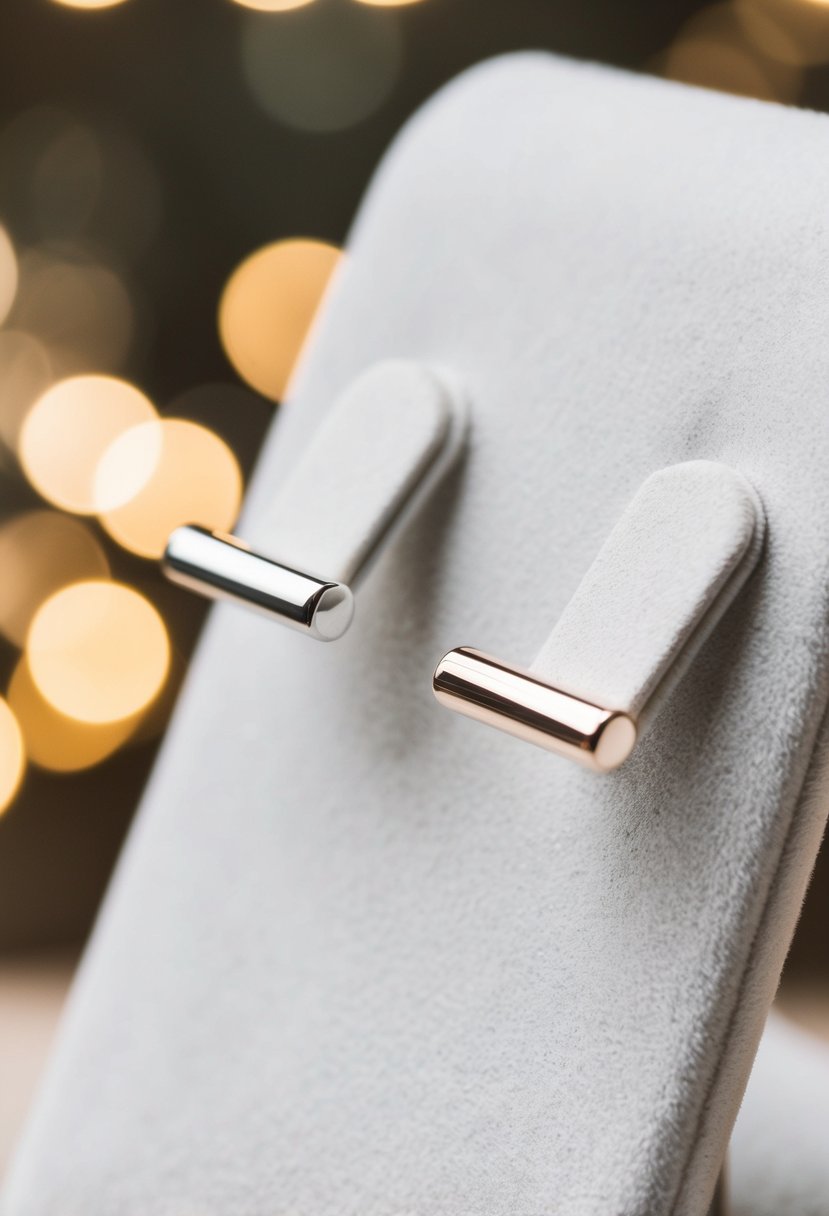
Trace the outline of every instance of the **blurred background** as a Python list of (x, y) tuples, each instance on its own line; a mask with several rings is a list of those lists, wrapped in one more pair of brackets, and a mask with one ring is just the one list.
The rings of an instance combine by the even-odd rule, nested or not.
[[(270, 426), (369, 177), (400, 124), (433, 91), (469, 64), (513, 49), (541, 48), (786, 104), (829, 110), (829, 0), (733, 0), (709, 5), (687, 0), (13, 0), (3, 0), (0, 35), (0, 1168), (25, 1106), (74, 964), (147, 776), (203, 621), (204, 603), (162, 580), (156, 566), (169, 530), (184, 521), (231, 529), (262, 439)], [(815, 881), (787, 974), (784, 1004), (816, 1028), (828, 1027), (826, 995), (809, 977), (828, 972), (824, 929), (829, 911), (829, 865)]]

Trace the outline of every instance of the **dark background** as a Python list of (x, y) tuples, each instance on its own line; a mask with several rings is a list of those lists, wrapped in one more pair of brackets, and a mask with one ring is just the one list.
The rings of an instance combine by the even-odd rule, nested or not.
[[(247, 86), (240, 65), (241, 27), (251, 14), (231, 0), (132, 0), (107, 10), (81, 11), (46, 0), (2, 0), (0, 19), (0, 216), (19, 251), (42, 240), (28, 191), (26, 149), (19, 144), (20, 116), (46, 106), (101, 131), (122, 135), (150, 169), (155, 192), (136, 200), (144, 211), (126, 222), (134, 227), (157, 205), (159, 221), (138, 255), (120, 249), (117, 208), (129, 204), (129, 179), (83, 235), (119, 270), (135, 301), (138, 334), (118, 372), (136, 381), (161, 408), (195, 384), (225, 383), (227, 412), (207, 418), (232, 444), (247, 474), (276, 407), (241, 387), (219, 344), (216, 305), (229, 273), (251, 250), (281, 237), (311, 236), (342, 244), (371, 173), (404, 119), (438, 87), (472, 63), (513, 50), (540, 48), (644, 71), (656, 71), (819, 108), (829, 108), (829, 73), (821, 61), (829, 52), (829, 8), (814, 0), (759, 0), (761, 45), (746, 6), (704, 6), (689, 0), (433, 0), (364, 12), (398, 28), (404, 53), (399, 78), (389, 97), (370, 116), (346, 129), (315, 135), (267, 117)], [(158, 740), (126, 748), (92, 771), (60, 777), (30, 767), (22, 791), (0, 822), (0, 949), (77, 943), (85, 936), (153, 759)], [(162, 583), (152, 564), (133, 558), (106, 542), (114, 574), (139, 586), (161, 608), (184, 667), (204, 616), (200, 602)], [(815, 887), (803, 934), (793, 965), (806, 966), (823, 946), (821, 928), (829, 911), (829, 874)], [(0, 510), (6, 517), (39, 501), (11, 461), (0, 472)], [(17, 652), (0, 642), (0, 679), (5, 689)], [(317, 0), (313, 8), (332, 15), (355, 0)], [(287, 24), (304, 19), (298, 10), (268, 17)], [(789, 21), (799, 40), (793, 53), (786, 40)]]

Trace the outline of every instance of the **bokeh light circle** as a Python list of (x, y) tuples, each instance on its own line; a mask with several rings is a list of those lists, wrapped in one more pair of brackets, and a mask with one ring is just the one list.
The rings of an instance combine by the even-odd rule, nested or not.
[(53, 381), (51, 361), (44, 345), (32, 335), (15, 329), (0, 330), (0, 439), (10, 451), (17, 452), (20, 427), (31, 406)]
[[(672, 44), (657, 61), (664, 75), (687, 83), (752, 97), (789, 102), (796, 98), (801, 85), (800, 50), (794, 34), (772, 11), (773, 0), (729, 0), (704, 7), (692, 15), (682, 26)], [(793, 8), (788, 0), (784, 0), (788, 9)]]
[(54, 0), (52, 1), (62, 7), (67, 7), (76, 9), (91, 10), (104, 9), (117, 6), (125, 2), (125, 0)]
[(801, 67), (807, 59), (801, 46), (774, 9), (761, 3), (754, 3), (750, 0), (734, 0), (731, 10), (736, 20), (740, 22), (739, 30), (740, 36), (745, 36), (757, 51), (772, 60), (796, 68)]
[(11, 241), (4, 227), (0, 224), (0, 325), (4, 321), (10, 311), (17, 292), (18, 280), (18, 266), (15, 251)]
[[(116, 438), (101, 458), (95, 478), (96, 494), (103, 507), (99, 520), (110, 535), (125, 548), (143, 557), (161, 557), (170, 533), (179, 525), (191, 523), (226, 532), (232, 527), (238, 514), (242, 495), (242, 477), (236, 458), (221, 438), (205, 427), (185, 419), (163, 419), (134, 426)], [(118, 494), (119, 487), (130, 491), (127, 501), (122, 501), (110, 510), (104, 506)]]
[(743, 33), (765, 56), (791, 66), (804, 67), (826, 63), (829, 59), (829, 0), (733, 0), (734, 10), (743, 26)]
[(344, 130), (374, 113), (387, 98), (397, 80), (402, 59), (401, 37), (395, 15), (356, 4), (330, 4), (323, 1), (294, 10), (277, 21), (265, 14), (249, 13), (242, 29), (242, 61), (245, 78), (255, 99), (271, 118), (303, 131), (322, 133)]
[(765, 70), (744, 47), (706, 37), (687, 37), (679, 40), (670, 47), (665, 56), (664, 74), (670, 78), (685, 83), (751, 97), (774, 100), (777, 96)]
[(15, 326), (34, 334), (48, 346), (53, 364), (63, 376), (93, 368), (101, 372), (115, 372), (122, 366), (135, 337), (135, 310), (126, 286), (118, 274), (77, 246), (62, 245), (58, 252), (47, 245), (26, 249), (19, 259), (20, 278), (14, 316)]
[(229, 278), (220, 300), (218, 320), (221, 341), (229, 359), (241, 377), (264, 396), (277, 400), (283, 397), (291, 374), (329, 281), (342, 255), (334, 245), (312, 239), (291, 239), (273, 243), (258, 250), (245, 259)]
[(69, 511), (86, 515), (101, 509), (102, 503), (95, 491), (95, 474), (101, 457), (115, 438), (131, 426), (154, 419), (157, 415), (150, 401), (135, 387), (122, 379), (99, 375), (83, 375), (62, 380), (50, 387), (36, 402), (26, 417), (20, 432), (19, 453), (21, 463), (31, 483), (45, 499)]
[(35, 684), (24, 655), (18, 662), (9, 685), (8, 700), (21, 728), (28, 759), (39, 767), (56, 772), (77, 772), (94, 766), (107, 758), (129, 739), (142, 719), (141, 714), (117, 721), (100, 724), (85, 723), (66, 716), (53, 707), (41, 694)]
[(283, 12), (303, 7), (312, 2), (312, 0), (233, 0), (241, 7), (262, 12)]
[(156, 609), (136, 590), (120, 583), (105, 581), (78, 582), (55, 593), (40, 607), (31, 624), (26, 643), (26, 656), (31, 676), (39, 692), (57, 711), (82, 722), (97, 723), (116, 722), (137, 714), (156, 698), (165, 680), (170, 660), (170, 646), (166, 628)]
[(55, 511), (42, 509), (30, 511), (5, 521), (0, 527), (0, 632), (12, 643), (22, 646), (32, 619), (41, 603), (60, 588), (73, 582), (108, 578), (109, 566), (102, 548), (88, 527), (79, 520)]
[(23, 737), (20, 727), (13, 711), (4, 699), (0, 697), (0, 815), (6, 810), (13, 799), (21, 782), (25, 766), (25, 751)]

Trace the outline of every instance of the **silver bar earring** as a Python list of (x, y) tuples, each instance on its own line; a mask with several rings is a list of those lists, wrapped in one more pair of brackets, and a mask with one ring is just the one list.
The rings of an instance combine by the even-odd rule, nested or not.
[(161, 565), (170, 580), (210, 598), (230, 600), (256, 609), (323, 642), (343, 636), (353, 616), (352, 586), (362, 578), (379, 550), (422, 504), (461, 452), (466, 430), (466, 414), (457, 391), (428, 367), (404, 360), (377, 364), (360, 376), (332, 408), (293, 471), (275, 497), (259, 530), (269, 538), (267, 556), (238, 539), (189, 524), (172, 532)]

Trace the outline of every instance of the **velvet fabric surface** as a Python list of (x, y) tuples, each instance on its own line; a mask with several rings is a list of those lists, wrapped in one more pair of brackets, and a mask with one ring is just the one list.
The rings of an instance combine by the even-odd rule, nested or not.
[[(48, 1075), (3, 1198), (2, 1216), (699, 1216), (706, 1212), (817, 848), (827, 805), (820, 730), (829, 688), (829, 427), (825, 397), (829, 374), (829, 122), (824, 118), (535, 54), (482, 65), (442, 92), (404, 129), (372, 184), (307, 361), (262, 456), (239, 534), (267, 551), (269, 505), (338, 394), (371, 363), (397, 356), (448, 369), (467, 390), (472, 430), (465, 464), (380, 560), (361, 591), (355, 623), (344, 640), (325, 647), (230, 606), (214, 611), (80, 975)], [(602, 778), (440, 710), (429, 689), (434, 662), (452, 645), (467, 644), (520, 661), (537, 653), (628, 501), (653, 471), (694, 458), (722, 462), (743, 474), (764, 503), (768, 539), (754, 574), (622, 770)], [(359, 511), (358, 478), (340, 508)]]

